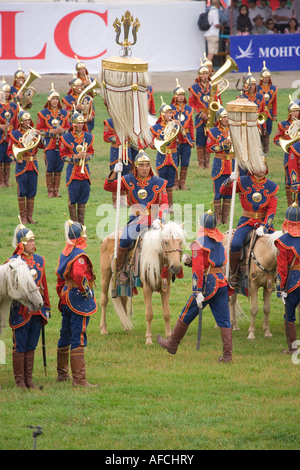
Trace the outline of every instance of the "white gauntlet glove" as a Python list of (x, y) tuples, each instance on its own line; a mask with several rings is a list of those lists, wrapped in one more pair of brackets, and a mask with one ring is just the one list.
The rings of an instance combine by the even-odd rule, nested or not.
[(288, 292), (283, 291), (282, 293), (281, 291), (280, 297), (285, 305), (285, 302), (286, 304), (285, 300), (288, 294), (286, 293)]
[(257, 228), (256, 231), (256, 235), (259, 236), (263, 236), (264, 234), (264, 228), (265, 227), (261, 226)]
[(238, 177), (239, 177), (239, 173), (235, 171), (233, 171), (230, 176), (230, 180), (233, 181), (237, 181)]
[(200, 309), (202, 306), (202, 302), (204, 301), (204, 297), (202, 293), (203, 292), (199, 292), (196, 299), (197, 304)]
[(184, 253), (182, 257), (182, 260), (185, 265), (190, 265), (190, 264), (192, 260), (191, 256), (187, 253)]
[(114, 167), (114, 172), (117, 173), (122, 172), (123, 170), (123, 163), (121, 162), (117, 162)]

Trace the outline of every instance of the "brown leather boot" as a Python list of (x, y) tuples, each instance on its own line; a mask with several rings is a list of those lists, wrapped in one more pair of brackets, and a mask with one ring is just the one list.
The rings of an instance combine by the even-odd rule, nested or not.
[(231, 203), (231, 199), (223, 199), (222, 208), (222, 224), (227, 224), (228, 222), (230, 211)]
[(61, 193), (60, 195), (59, 191), (61, 177), (61, 173), (59, 172), (55, 172), (54, 174), (53, 191), (54, 197), (61, 197)]
[(221, 199), (214, 199), (214, 209), (216, 217), (217, 225), (220, 225), (222, 222), (221, 205)]
[(25, 383), (27, 387), (28, 388), (37, 389), (41, 389), (41, 387), (36, 386), (33, 382), (32, 378), (34, 361), (34, 356), (35, 350), (30, 350), (32, 351), (26, 351), (25, 354), (25, 369), (24, 367)]
[(80, 224), (81, 222), (81, 225), (84, 225), (85, 211), (85, 204), (78, 204), (77, 207), (77, 219)]
[(208, 169), (210, 165), (210, 154), (204, 147), (204, 168)]
[(174, 213), (173, 208), (173, 187), (168, 187), (170, 188), (166, 188), (168, 197), (168, 203), (169, 207), (168, 211), (171, 215), (172, 214)]
[(179, 182), (178, 175), (178, 171), (176, 170), (175, 180), (173, 188), (174, 192), (175, 191), (179, 190)]
[(182, 190), (190, 190), (190, 188), (187, 188), (185, 185), (187, 176), (188, 168), (189, 167), (181, 167), (179, 183), (179, 189)]
[(19, 212), (20, 212), (21, 223), (25, 225), (28, 224), (27, 215), (26, 202), (25, 197), (18, 197)]
[(118, 277), (120, 282), (123, 283), (127, 281), (128, 280), (128, 276), (124, 270), (124, 266), (127, 256), (129, 249), (128, 247), (122, 247), (118, 246), (117, 257), (117, 263), (116, 268)]
[(173, 330), (172, 331), (170, 338), (168, 340), (164, 339), (159, 335), (157, 337), (157, 341), (160, 346), (165, 349), (171, 354), (176, 354), (178, 347), (186, 332), (189, 326), (189, 325), (185, 323), (179, 318), (178, 319)]
[(285, 354), (291, 354), (296, 351), (297, 351), (297, 347), (293, 347), (293, 342), (296, 341), (296, 333), (295, 322), (287, 322), (285, 321), (284, 323), (285, 331), (287, 339), (288, 346), (288, 350), (282, 350), (282, 353)]
[(197, 153), (198, 164), (200, 169), (204, 169), (205, 168), (204, 163), (204, 147), (202, 146), (198, 146), (196, 147)]
[(285, 187), (286, 193), (287, 204), (289, 208), (293, 203), (294, 201), (294, 196), (293, 198), (294, 193), (291, 191), (290, 186), (286, 185)]
[(240, 256), (241, 252), (239, 251), (237, 252), (230, 252), (230, 280), (229, 282), (232, 287), (234, 287), (238, 285), (239, 279), (237, 272), (240, 259)]
[(221, 333), (223, 345), (223, 356), (219, 357), (218, 362), (231, 362), (232, 358), (232, 328), (227, 328), (221, 327)]
[(32, 218), (34, 210), (34, 199), (33, 197), (31, 198), (27, 198), (27, 219), (30, 224), (34, 224), (39, 223), (36, 221)]
[(10, 163), (4, 163), (4, 183), (6, 187), (10, 187), (11, 186), (9, 182), (10, 172)]
[(0, 163), (0, 187), (6, 187), (4, 181), (4, 164)]
[(19, 388), (23, 389), (27, 389), (25, 382), (25, 376), (24, 372), (25, 368), (25, 353), (19, 353), (15, 351), (13, 351), (12, 356), (13, 368), (16, 386)]
[(54, 197), (53, 188), (53, 174), (48, 172), (46, 172), (46, 182), (48, 193), (48, 198), (52, 198)]
[(86, 372), (84, 356), (84, 347), (79, 347), (71, 351), (70, 360), (73, 380), (72, 383), (73, 386), (92, 387), (96, 387), (99, 385), (93, 385), (89, 383), (86, 379)]
[(71, 379), (70, 375), (68, 374), (69, 356), (70, 350), (70, 346), (65, 347), (57, 349), (57, 371), (58, 375), (57, 378), (57, 382), (63, 382), (67, 381)]
[(76, 205), (77, 204), (69, 204), (69, 212), (70, 218), (73, 222), (77, 222)]

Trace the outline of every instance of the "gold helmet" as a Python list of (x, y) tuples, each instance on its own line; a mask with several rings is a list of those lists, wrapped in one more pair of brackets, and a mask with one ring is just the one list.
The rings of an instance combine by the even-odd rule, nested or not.
[(150, 163), (151, 165), (151, 162), (150, 158), (148, 154), (146, 154), (144, 150), (140, 150), (136, 156), (134, 164), (135, 164), (135, 167), (142, 163)]
[(3, 76), (1, 87), (1, 91), (4, 92), (9, 92), (11, 91), (11, 87), (9, 86), (5, 80), (5, 79)]
[(289, 112), (294, 111), (300, 111), (300, 104), (292, 100), (292, 96), (290, 95), (289, 94), (290, 103), (288, 107), (288, 110)]
[(60, 96), (58, 92), (54, 89), (54, 85), (55, 84), (51, 83), (51, 89), (49, 93), (48, 94), (48, 98), (47, 98), (49, 102), (53, 97), (57, 97), (60, 98)]
[(261, 71), (261, 78), (270, 77), (271, 75), (271, 73), (266, 66), (266, 62), (264, 60), (263, 62), (263, 67)]
[(202, 61), (201, 59), (200, 61), (200, 68), (198, 70), (198, 75), (207, 74), (209, 73), (209, 69), (207, 67)]
[(171, 110), (172, 112), (172, 107), (168, 105), (164, 102), (162, 95), (161, 97), (161, 103), (162, 103), (160, 108), (159, 111), (160, 114), (164, 114), (168, 111)]
[(77, 56), (76, 55), (74, 56), (77, 61), (76, 68), (76, 70), (77, 72), (82, 69), (86, 69), (86, 67), (85, 63), (84, 63), (80, 61), (79, 60)]
[(24, 225), (21, 221), (21, 219), (19, 215), (20, 224), (16, 227), (12, 241), (12, 245), (16, 248), (19, 243), (21, 243), (26, 246), (29, 240), (33, 240), (36, 238), (33, 232)]
[(18, 64), (18, 68), (14, 75), (14, 79), (18, 79), (23, 78), (25, 79), (26, 75), (25, 77), (25, 72), (21, 69), (20, 65), (20, 61)]
[(21, 123), (22, 125), (22, 122), (29, 119), (31, 120), (31, 116), (29, 112), (26, 110), (22, 110), (24, 109), (20, 108), (17, 118), (20, 124)]
[(176, 86), (174, 90), (173, 91), (173, 95), (176, 96), (180, 94), (185, 94), (185, 90), (179, 83), (178, 78), (176, 78)]

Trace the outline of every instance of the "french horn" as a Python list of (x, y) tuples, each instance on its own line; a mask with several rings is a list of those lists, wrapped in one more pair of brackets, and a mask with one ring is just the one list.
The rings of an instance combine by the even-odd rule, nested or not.
[(281, 147), (284, 151), (285, 153), (289, 153), (288, 152), (289, 147), (295, 143), (300, 140), (300, 120), (296, 119), (295, 119), (285, 133), (288, 137), (287, 139), (283, 138), (279, 138), (279, 143)]
[(12, 150), (13, 154), (17, 161), (23, 160), (22, 159), (23, 154), (35, 148), (39, 144), (41, 137), (34, 128), (30, 126), (30, 127), (19, 140), (19, 141), (23, 146), (23, 148), (20, 148), (15, 144), (12, 145)]
[(172, 142), (176, 137), (180, 130), (180, 126), (175, 120), (171, 120), (165, 127), (166, 128), (162, 131), (160, 135), (163, 139), (154, 138), (154, 145), (158, 152), (162, 154), (166, 154), (168, 144)]

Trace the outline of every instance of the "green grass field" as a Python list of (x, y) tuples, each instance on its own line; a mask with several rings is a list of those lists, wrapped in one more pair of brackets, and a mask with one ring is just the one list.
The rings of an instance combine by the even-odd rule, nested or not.
[[(280, 350), (287, 345), (283, 328), (283, 306), (280, 300), (272, 296), (270, 326), (273, 338), (263, 338), (262, 292), (259, 296), (259, 313), (256, 320), (256, 341), (247, 341), (248, 319), (243, 317), (240, 321), (240, 330), (233, 335), (233, 364), (218, 364), (217, 359), (221, 352), (221, 337), (208, 307), (204, 310), (201, 348), (196, 352), (197, 320), (191, 325), (176, 355), (172, 357), (155, 343), (151, 346), (145, 346), (145, 333), (144, 304), (142, 292), (133, 299), (133, 331), (124, 333), (110, 302), (108, 309), (108, 336), (99, 335), (100, 310), (91, 318), (88, 330), (88, 346), (86, 350), (87, 379), (92, 383), (99, 383), (100, 387), (92, 390), (72, 388), (70, 383), (56, 384), (56, 346), (59, 335), (61, 318), (57, 308), (56, 281), (55, 271), (60, 253), (64, 246), (64, 212), (68, 213), (67, 190), (62, 182), (60, 199), (48, 199), (45, 182), (45, 168), (42, 150), (39, 154), (40, 171), (34, 218), (40, 222), (33, 229), (36, 235), (37, 252), (46, 257), (46, 269), (51, 305), (51, 318), (46, 328), (48, 375), (44, 377), (41, 346), (37, 347), (34, 374), (35, 383), (44, 386), (42, 391), (22, 391), (15, 387), (12, 369), (11, 354), (12, 341), (10, 328), (6, 328), (1, 338), (6, 348), (6, 364), (0, 364), (0, 419), (1, 425), (0, 450), (32, 449), (32, 434), (26, 425), (41, 425), (44, 431), (38, 442), (38, 449), (75, 450), (93, 449), (118, 450), (206, 450), (299, 449), (299, 407), (300, 402), (299, 365), (293, 364), (290, 356), (282, 355)], [(95, 157), (90, 165), (92, 180), (91, 194), (86, 210), (86, 222), (89, 239), (87, 251), (93, 261), (98, 281), (96, 293), (100, 309), (100, 241), (96, 232), (103, 217), (101, 205), (111, 203), (111, 194), (103, 191), (103, 182), (109, 171), (109, 146), (103, 142), (103, 120), (108, 117), (101, 99), (96, 97)], [(202, 203), (207, 211), (213, 198), (210, 170), (198, 170), (196, 152), (194, 148), (187, 183), (191, 191), (174, 193), (174, 202), (183, 208), (185, 204), (192, 204), (194, 232), (196, 228), (195, 206)], [(11, 188), (0, 189), (0, 263), (4, 262), (13, 252), (11, 241), (18, 220), (17, 189), (13, 174), (11, 174)], [(268, 161), (270, 178), (280, 184), (275, 229), (281, 229), (286, 207), (283, 166), (283, 152), (271, 143)], [(171, 322), (173, 326), (191, 291), (191, 270), (184, 267), (185, 277), (173, 283), (171, 297)], [(153, 322), (153, 335), (165, 334), (159, 295), (154, 293), (153, 299), (155, 314)], [(286, 118), (290, 90), (280, 90), (278, 101), (278, 122)], [(38, 111), (45, 105), (47, 95), (36, 95), (31, 113), (35, 123)], [(248, 318), (250, 305), (246, 298), (240, 297), (240, 303)], [(235, 91), (226, 91), (223, 96), (223, 103), (235, 99)], [(235, 225), (242, 212), (237, 197), (235, 208)], [(155, 94), (157, 110), (160, 105), (160, 93)], [(171, 94), (164, 93), (164, 102), (170, 102)], [(154, 165), (156, 152), (149, 150)], [(278, 127), (274, 124), (273, 135)]]

